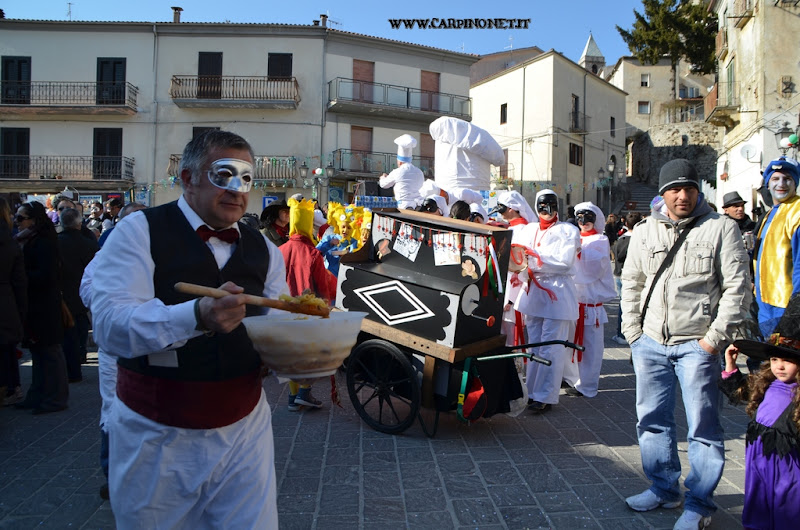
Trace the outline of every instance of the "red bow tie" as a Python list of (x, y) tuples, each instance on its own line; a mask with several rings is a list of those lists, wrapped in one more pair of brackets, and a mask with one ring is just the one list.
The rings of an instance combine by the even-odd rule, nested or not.
[(205, 225), (203, 225), (197, 228), (197, 232), (203, 241), (207, 242), (212, 236), (230, 244), (237, 242), (240, 236), (238, 230), (232, 228), (216, 231)]

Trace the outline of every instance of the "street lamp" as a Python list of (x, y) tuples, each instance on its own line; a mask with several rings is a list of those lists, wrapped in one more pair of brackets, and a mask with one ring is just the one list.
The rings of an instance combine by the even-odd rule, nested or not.
[(775, 132), (776, 143), (784, 156), (790, 147), (798, 145), (798, 137), (793, 130), (789, 128), (789, 122), (784, 122), (782, 127)]
[(309, 169), (305, 161), (302, 164), (299, 169), (299, 174), (302, 179), (306, 179)]

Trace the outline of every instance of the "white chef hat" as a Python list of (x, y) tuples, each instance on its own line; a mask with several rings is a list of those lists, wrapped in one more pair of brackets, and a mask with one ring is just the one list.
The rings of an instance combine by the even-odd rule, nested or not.
[(422, 197), (426, 197), (430, 195), (438, 195), (441, 190), (439, 186), (435, 183), (433, 179), (426, 179), (423, 184), (419, 191), (419, 192)]
[(486, 223), (488, 219), (488, 215), (484, 207), (479, 203), (470, 203), (470, 209), (471, 213), (475, 213), (481, 216), (482, 220), (482, 223)]
[(534, 212), (529, 205), (524, 197), (517, 191), (512, 190), (510, 191), (504, 191), (498, 195), (497, 202), (513, 210), (515, 210), (528, 222), (534, 222), (537, 218)]
[(433, 194), (425, 197), (423, 204), (429, 200), (431, 200), (435, 202), (444, 217), (449, 217), (450, 213), (449, 207), (445, 199), (441, 196), (437, 194)]
[(412, 153), (413, 149), (417, 144), (417, 140), (409, 134), (404, 134), (394, 140), (394, 141), (398, 146), (397, 157), (398, 161), (409, 163), (412, 161)]

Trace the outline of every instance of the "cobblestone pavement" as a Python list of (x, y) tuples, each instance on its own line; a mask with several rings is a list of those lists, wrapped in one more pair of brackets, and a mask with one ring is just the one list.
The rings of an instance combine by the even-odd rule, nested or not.
[[(314, 393), (327, 404), (321, 411), (289, 412), (286, 407), (286, 387), (270, 377), (264, 384), (273, 413), (281, 529), (391, 528), (548, 528), (565, 529), (588, 528), (671, 528), (681, 510), (657, 510), (641, 514), (628, 510), (623, 499), (646, 488), (635, 432), (634, 380), (628, 349), (610, 341), (614, 326), (611, 321), (606, 327), (607, 341), (599, 396), (591, 399), (562, 395), (559, 404), (540, 417), (524, 412), (514, 419), (501, 414), (466, 426), (452, 414), (442, 414), (435, 438), (426, 437), (418, 423), (400, 435), (386, 435), (372, 430), (360, 420), (349, 401), (343, 375), (338, 376), (343, 408), (328, 407), (327, 383), (318, 383)], [(8, 407), (0, 409), (0, 529), (55, 528), (114, 529), (112, 508), (97, 495), (104, 480), (99, 465), (99, 401), (96, 360), (90, 355), (90, 363), (83, 366), (84, 382), (70, 385), (70, 405), (68, 411), (40, 416)], [(710, 524), (713, 529), (739, 529), (744, 480), (744, 432), (748, 420), (742, 410), (726, 404), (721, 418), (726, 434), (726, 468), (715, 497), (719, 507)], [(685, 442), (678, 445), (685, 475), (688, 468)], [(28, 358), (21, 369), (26, 389), (31, 376)], [(686, 430), (683, 422), (678, 431), (685, 440)], [(616, 315), (616, 306), (609, 304), (609, 314)]]

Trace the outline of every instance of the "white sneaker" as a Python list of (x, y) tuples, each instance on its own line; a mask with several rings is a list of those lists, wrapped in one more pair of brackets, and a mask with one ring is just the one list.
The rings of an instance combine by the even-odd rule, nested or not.
[(620, 345), (627, 346), (629, 345), (627, 341), (623, 336), (619, 335), (614, 335), (616, 336), (612, 337), (612, 341)]
[(707, 528), (710, 524), (711, 520), (711, 516), (703, 516), (700, 514), (690, 510), (685, 510), (674, 526), (672, 530), (699, 530)]
[(649, 489), (648, 489), (641, 493), (627, 498), (626, 499), (626, 504), (632, 509), (636, 511), (643, 512), (653, 510), (660, 507), (668, 509), (673, 509), (679, 507), (681, 504), (681, 500), (668, 502), (661, 499)]

